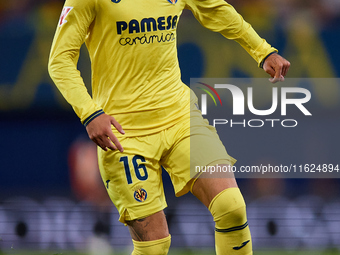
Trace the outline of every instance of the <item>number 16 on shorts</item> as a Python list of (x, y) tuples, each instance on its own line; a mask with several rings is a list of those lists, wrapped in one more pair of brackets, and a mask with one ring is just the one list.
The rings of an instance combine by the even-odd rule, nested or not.
[(134, 170), (136, 176), (138, 180), (144, 181), (148, 179), (148, 173), (145, 164), (142, 163), (145, 162), (145, 158), (144, 157), (139, 155), (136, 155), (132, 157), (132, 159), (127, 156), (125, 156), (121, 157), (119, 161), (123, 163), (124, 165), (125, 173), (128, 185), (133, 183), (131, 174), (131, 170), (129, 166), (129, 160), (131, 160)]

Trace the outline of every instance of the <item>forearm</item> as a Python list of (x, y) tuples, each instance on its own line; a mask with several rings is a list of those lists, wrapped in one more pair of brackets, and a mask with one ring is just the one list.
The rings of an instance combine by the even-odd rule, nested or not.
[(222, 0), (207, 0), (203, 1), (193, 0), (188, 0), (187, 8), (191, 10), (200, 23), (205, 27), (215, 32), (219, 32), (225, 37), (229, 39), (234, 40), (240, 44), (254, 59), (259, 65), (267, 55), (273, 52), (277, 52), (277, 50), (270, 45), (255, 32), (251, 25), (244, 20), (230, 4)]
[[(251, 56), (258, 64), (258, 66), (260, 66), (262, 62), (269, 54), (274, 52), (278, 52), (278, 50), (273, 47), (264, 39), (259, 36), (249, 23), (248, 23), (243, 20), (242, 24), (242, 28), (241, 30), (243, 33), (234, 38), (229, 38), (234, 40), (240, 44)], [(228, 38), (223, 32), (221, 33)]]
[[(76, 63), (69, 57), (67, 51), (61, 54), (51, 55), (48, 67), (49, 73), (52, 79), (59, 90), (68, 103), (70, 104), (80, 119), (83, 124), (89, 116), (98, 111), (102, 109), (95, 104), (93, 100), (89, 94), (80, 75), (80, 72), (76, 68)], [(52, 53), (54, 52), (52, 47)]]

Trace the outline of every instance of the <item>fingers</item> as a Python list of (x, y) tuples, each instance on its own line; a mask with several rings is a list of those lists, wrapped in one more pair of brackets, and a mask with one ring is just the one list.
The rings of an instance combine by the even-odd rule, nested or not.
[[(113, 145), (113, 148), (110, 148), (114, 150), (117, 149), (121, 152), (125, 151), (124, 150), (122, 146), (115, 135), (114, 135), (112, 131), (110, 129), (109, 139), (111, 143), (109, 144)], [(111, 123), (116, 129), (118, 131), (122, 134), (125, 134), (125, 132), (122, 128), (120, 124), (119, 124), (112, 116), (110, 121)]]
[(125, 132), (122, 128), (120, 124), (112, 117), (111, 119), (111, 123), (121, 134), (125, 134)]
[(265, 61), (263, 68), (271, 77), (269, 80), (270, 82), (275, 83), (280, 81), (284, 81), (284, 78), (287, 74), (291, 63), (279, 55), (275, 53), (275, 54), (270, 55)]
[(111, 116), (104, 114), (102, 114), (91, 121), (86, 127), (87, 133), (88, 131), (89, 138), (105, 151), (109, 150), (107, 149), (113, 150), (117, 150), (117, 149), (121, 152), (125, 151), (117, 138), (112, 131), (111, 126), (112, 125), (114, 125), (120, 133), (125, 134), (124, 130), (122, 128), (118, 122)]
[(285, 76), (286, 76), (289, 70), (290, 66), (290, 62), (285, 59), (284, 58), (285, 62), (283, 66), (282, 75)]
[(125, 151), (117, 138), (113, 133), (110, 127), (106, 132), (96, 138), (97, 144), (105, 151), (107, 151), (107, 149), (116, 150), (118, 149), (121, 152)]
[(96, 143), (99, 147), (105, 151), (109, 150), (107, 149), (113, 150), (117, 150), (117, 149), (121, 152), (125, 151), (124, 150), (122, 146), (116, 137), (111, 130), (107, 130), (109, 131), (102, 134), (95, 134), (91, 136), (90, 137), (91, 140)]
[(279, 78), (275, 77), (270, 78), (269, 81), (272, 83), (276, 83), (280, 81), (284, 81), (284, 76), (282, 75), (281, 74)]
[(273, 79), (275, 75), (275, 70), (271, 67), (273, 66), (266, 65), (265, 64), (263, 68), (265, 72), (269, 74)]
[(111, 142), (109, 138), (104, 136), (105, 137), (99, 137), (93, 140), (95, 143), (105, 151), (108, 151), (108, 149), (115, 150), (117, 149), (115, 145)]
[(122, 146), (115, 135), (114, 135), (111, 130), (111, 133), (108, 138), (109, 142), (109, 143), (111, 147), (108, 147), (109, 149), (114, 150), (118, 149), (121, 152), (125, 151), (124, 150)]
[(282, 74), (281, 73), (279, 77), (278, 78), (276, 73), (275, 71), (272, 67), (267, 65), (266, 68), (264, 66), (264, 70), (272, 77), (268, 80), (272, 83), (275, 83), (280, 81), (284, 81), (284, 78)]
[(282, 71), (283, 65), (280, 63), (276, 65), (274, 71), (275, 69), (275, 74), (274, 79), (280, 80), (282, 76)]

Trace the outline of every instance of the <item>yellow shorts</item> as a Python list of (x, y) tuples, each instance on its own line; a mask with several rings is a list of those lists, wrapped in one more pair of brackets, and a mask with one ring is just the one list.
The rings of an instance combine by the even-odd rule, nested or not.
[(167, 206), (164, 194), (162, 178), (162, 172), (161, 165), (168, 172), (174, 187), (174, 189), (177, 197), (185, 194), (190, 191), (191, 185), (196, 177), (190, 174), (190, 166), (207, 166), (213, 163), (226, 163), (232, 165), (237, 161), (229, 156), (218, 136), (214, 127), (210, 126), (207, 121), (203, 119), (199, 110), (195, 109), (191, 114), (191, 118), (183, 119), (175, 125), (160, 132), (154, 134), (136, 137), (124, 137), (119, 139), (124, 149), (124, 153), (110, 150), (106, 152), (99, 148), (98, 153), (99, 166), (102, 178), (111, 199), (119, 211), (120, 217), (119, 221), (123, 223), (127, 221), (146, 217), (164, 209)]

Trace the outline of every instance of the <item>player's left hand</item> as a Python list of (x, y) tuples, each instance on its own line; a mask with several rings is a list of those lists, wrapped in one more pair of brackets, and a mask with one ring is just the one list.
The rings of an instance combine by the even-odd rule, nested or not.
[(273, 78), (269, 78), (270, 82), (275, 83), (279, 81), (284, 81), (284, 77), (285, 77), (288, 71), (290, 66), (290, 62), (276, 53), (273, 53), (266, 59), (263, 65), (263, 69)]

